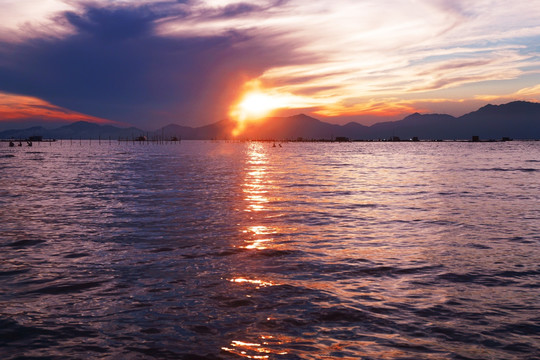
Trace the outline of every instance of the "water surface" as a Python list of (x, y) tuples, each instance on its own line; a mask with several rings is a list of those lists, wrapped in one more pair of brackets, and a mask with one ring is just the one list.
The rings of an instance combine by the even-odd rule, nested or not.
[(540, 355), (540, 142), (474, 143), (285, 143), (275, 148), (269, 143), (183, 141), (179, 144), (152, 144), (64, 141), (50, 144), (35, 142), (33, 147), (10, 148), (0, 142), (0, 353), (4, 359), (35, 358), (226, 359), (534, 359)]

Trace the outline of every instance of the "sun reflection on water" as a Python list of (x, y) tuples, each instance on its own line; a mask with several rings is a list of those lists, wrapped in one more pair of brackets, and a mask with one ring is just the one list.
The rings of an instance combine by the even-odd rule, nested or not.
[[(246, 205), (244, 211), (251, 214), (249, 218), (249, 222), (261, 221), (265, 218), (255, 214), (261, 214), (270, 210), (268, 206), (270, 202), (268, 195), (271, 189), (272, 182), (269, 178), (269, 172), (270, 166), (267, 151), (266, 144), (258, 142), (251, 142), (248, 146), (246, 163), (245, 168), (245, 178), (242, 186), (242, 190), (245, 195), (244, 198)], [(271, 247), (274, 240), (272, 235), (278, 233), (277, 229), (261, 224), (250, 224), (242, 232), (247, 235), (247, 239), (244, 240), (246, 244), (242, 248), (253, 250), (262, 250)]]
[(269, 281), (265, 281), (257, 279), (238, 278), (237, 278), (230, 279), (230, 282), (239, 283), (244, 283), (257, 285), (256, 288), (258, 289), (262, 287), (272, 286), (276, 285), (280, 285)]
[(245, 194), (245, 200), (248, 204), (245, 211), (249, 212), (256, 211), (261, 211), (265, 210), (265, 204), (269, 201), (267, 197), (268, 189), (267, 190), (268, 182), (267, 176), (268, 168), (268, 161), (264, 146), (260, 143), (250, 143), (249, 145), (246, 164), (246, 174), (243, 186), (243, 191)]
[[(245, 221), (240, 230), (244, 244), (239, 247), (252, 251), (264, 250), (276, 247), (274, 236), (281, 231), (276, 227), (268, 224), (269, 219), (273, 217), (271, 206), (272, 183), (271, 174), (272, 167), (268, 158), (267, 149), (268, 145), (260, 142), (252, 142), (248, 144), (244, 180), (242, 184), (243, 197), (245, 205), (244, 209)], [(289, 353), (283, 349), (283, 344), (288, 342), (269, 334), (260, 335), (254, 334), (252, 340), (232, 340), (228, 346), (221, 347), (221, 351), (237, 356), (249, 359), (269, 359), (279, 355), (285, 355)], [(235, 276), (225, 279), (244, 291), (257, 291), (261, 289), (281, 285), (271, 280), (258, 277), (255, 272), (250, 272), (245, 276)], [(264, 318), (268, 321), (274, 320), (270, 313)], [(246, 297), (252, 297), (249, 293)]]
[(252, 237), (250, 240), (246, 240), (249, 244), (242, 248), (249, 249), (265, 249), (273, 242), (273, 238), (268, 236), (277, 233), (275, 229), (265, 226), (260, 225), (258, 226), (250, 226), (246, 229), (242, 231)]
[(260, 335), (257, 342), (249, 342), (237, 340), (233, 340), (229, 346), (220, 348), (226, 352), (246, 358), (251, 359), (269, 359), (271, 355), (286, 355), (289, 353), (280, 349), (275, 349), (271, 346), (282, 345), (284, 341), (270, 335)]

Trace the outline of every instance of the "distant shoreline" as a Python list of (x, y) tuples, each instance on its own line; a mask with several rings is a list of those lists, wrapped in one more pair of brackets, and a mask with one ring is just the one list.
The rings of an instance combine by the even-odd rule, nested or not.
[(34, 143), (55, 143), (84, 141), (87, 142), (100, 142), (104, 144), (111, 142), (120, 143), (157, 144), (181, 143), (183, 141), (228, 142), (236, 142), (240, 143), (245, 142), (285, 143), (375, 143), (431, 143), (435, 142), (452, 143), (458, 142), (463, 143), (491, 143), (514, 142), (535, 142), (540, 141), (540, 139), (481, 139), (477, 140), (465, 139), (421, 139), (417, 140), (405, 139), (396, 140), (388, 139), (383, 139), (365, 140), (361, 139), (341, 140), (317, 139), (304, 139), (300, 140), (284, 139), (196, 139), (174, 140), (165, 139), (165, 140), (143, 140), (96, 138), (45, 139), (37, 141), (26, 139), (0, 139), (0, 143), (7, 143), (12, 142), (17, 143), (30, 141)]
[[(445, 114), (412, 114), (399, 121), (382, 122), (367, 126), (352, 122), (344, 125), (331, 124), (303, 114), (286, 117), (272, 117), (260, 122), (246, 123), (237, 140), (257, 139), (271, 141), (299, 140), (322, 141), (350, 140), (355, 141), (401, 141), (416, 140), (423, 141), (451, 140), (466, 141), (470, 140), (479, 142), (516, 139), (529, 140), (540, 139), (540, 103), (517, 101), (502, 105), (487, 105), (473, 112), (457, 117)], [(123, 128), (80, 121), (52, 129), (36, 126), (24, 129), (0, 131), (0, 139), (24, 139), (32, 137), (40, 137), (44, 139), (66, 139), (113, 140), (136, 141), (143, 138), (153, 142), (166, 141), (173, 138), (184, 140), (210, 140), (214, 139), (233, 140), (231, 134), (238, 128), (238, 123), (229, 119), (198, 127), (193, 127), (171, 124), (153, 131), (146, 131), (135, 127)]]

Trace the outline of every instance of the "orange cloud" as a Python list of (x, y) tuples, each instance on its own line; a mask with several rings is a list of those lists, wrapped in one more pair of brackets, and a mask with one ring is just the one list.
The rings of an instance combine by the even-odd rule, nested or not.
[(513, 93), (505, 95), (478, 95), (474, 97), (474, 99), (486, 102), (497, 103), (502, 103), (519, 100), (535, 102), (540, 102), (540, 85), (536, 85), (531, 87), (523, 88)]
[(515, 95), (516, 96), (520, 98), (525, 98), (532, 101), (540, 101), (540, 84), (532, 87), (524, 88), (516, 92)]
[(346, 101), (336, 104), (330, 104), (324, 107), (317, 109), (313, 113), (320, 116), (329, 117), (343, 116), (347, 117), (354, 116), (366, 116), (388, 120), (388, 119), (424, 110), (423, 108), (419, 108), (413, 103), (397, 100), (399, 99), (374, 99), (370, 100), (350, 99), (350, 104)]
[(63, 121), (67, 122), (84, 121), (101, 124), (123, 125), (117, 122), (80, 113), (56, 106), (38, 98), (4, 93), (0, 93), (0, 121), (12, 121), (34, 119), (38, 119), (46, 122), (49, 121)]

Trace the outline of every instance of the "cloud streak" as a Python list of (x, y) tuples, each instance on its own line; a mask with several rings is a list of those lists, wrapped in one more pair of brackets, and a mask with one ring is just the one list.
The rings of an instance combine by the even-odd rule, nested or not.
[(0, 93), (0, 127), (4, 129), (3, 123), (8, 123), (8, 127), (13, 125), (14, 120), (27, 122), (39, 120), (41, 122), (57, 124), (78, 121), (86, 121), (101, 124), (105, 124), (121, 126), (125, 124), (80, 113), (67, 109), (59, 107), (37, 98), (32, 97)]

